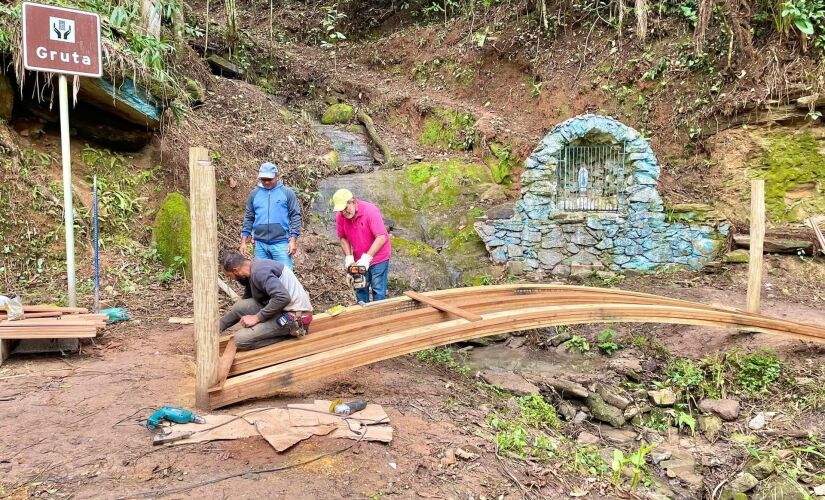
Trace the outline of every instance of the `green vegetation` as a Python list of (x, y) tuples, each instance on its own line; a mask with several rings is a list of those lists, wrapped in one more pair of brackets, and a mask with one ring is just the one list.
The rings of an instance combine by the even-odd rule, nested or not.
[(170, 193), (163, 202), (158, 212), (154, 223), (152, 240), (161, 262), (171, 270), (173, 275), (177, 270), (182, 269), (189, 277), (189, 266), (191, 262), (191, 238), (190, 217), (188, 200), (182, 195), (178, 193)]
[(490, 181), (489, 171), (482, 165), (451, 160), (443, 162), (426, 162), (414, 163), (407, 168), (407, 175), (417, 197), (412, 200), (411, 193), (407, 193), (406, 200), (413, 209), (424, 209), (434, 207), (452, 207), (459, 198), (463, 191), (470, 191), (468, 187), (481, 183)]
[(536, 394), (519, 397), (518, 404), (521, 411), (522, 417), (527, 424), (540, 429), (556, 429), (560, 427), (561, 423), (553, 406), (546, 402), (542, 396)]
[(540, 461), (546, 461), (557, 455), (557, 445), (545, 432), (559, 428), (561, 424), (554, 408), (539, 395), (529, 395), (516, 398), (517, 410), (506, 407), (500, 412), (493, 411), (487, 415), (487, 422), (496, 433), (494, 439), (499, 453), (522, 457), (527, 457)]
[(392, 245), (393, 251), (405, 255), (418, 258), (427, 258), (436, 257), (438, 254), (435, 249), (423, 242), (410, 240), (395, 236), (391, 236)]
[(621, 484), (622, 471), (628, 466), (632, 466), (631, 481), (630, 488), (635, 489), (641, 480), (646, 477), (648, 470), (646, 463), (646, 457), (656, 446), (642, 443), (637, 451), (626, 457), (621, 450), (615, 449), (613, 453), (613, 459), (611, 465), (613, 472), (613, 483), (617, 486)]
[(478, 141), (478, 136), (475, 128), (476, 118), (468, 113), (462, 113), (447, 109), (435, 109), (426, 117), (419, 140), (421, 144), (457, 150), (472, 150)]
[(590, 351), (590, 345), (584, 337), (578, 335), (574, 335), (573, 337), (563, 343), (569, 350), (578, 352), (582, 354), (586, 353)]
[(518, 159), (512, 153), (511, 146), (493, 143), (488, 146), (493, 156), (487, 158), (486, 162), (491, 171), (493, 181), (499, 184), (503, 184), (509, 186), (512, 182), (512, 173), (518, 164)]
[[(767, 212), (773, 220), (779, 222), (803, 220), (811, 215), (825, 212), (825, 155), (821, 152), (823, 144), (806, 131), (795, 135), (785, 134), (776, 134), (769, 137), (767, 149), (751, 166), (754, 171), (754, 176), (765, 180), (765, 200)], [(810, 186), (810, 196), (795, 198), (789, 195), (796, 188)]]
[(350, 105), (343, 103), (338, 103), (329, 106), (322, 116), (321, 121), (322, 124), (331, 124), (348, 123), (354, 118), (355, 114), (354, 108)]
[(463, 359), (459, 360), (456, 359), (457, 353), (452, 347), (437, 347), (416, 352), (414, 355), (418, 360), (431, 365), (441, 366), (450, 371), (454, 371), (463, 376), (470, 375), (470, 367), (465, 364)]
[(623, 347), (616, 342), (616, 332), (611, 329), (605, 329), (597, 336), (598, 346), (599, 350), (608, 356), (611, 356)]

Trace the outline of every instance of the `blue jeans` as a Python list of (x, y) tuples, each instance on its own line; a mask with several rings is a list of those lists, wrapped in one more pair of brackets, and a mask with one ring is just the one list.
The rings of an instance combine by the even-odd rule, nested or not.
[(377, 301), (382, 300), (386, 297), (388, 278), (389, 260), (373, 265), (368, 268), (365, 278), (368, 285), (369, 286), (355, 290), (358, 302), (370, 302), (370, 288), (372, 291), (372, 301)]
[(280, 262), (289, 268), (293, 270), (293, 262), (288, 253), (288, 242), (268, 244), (257, 240), (255, 242), (254, 253), (255, 257), (259, 258), (275, 260)]

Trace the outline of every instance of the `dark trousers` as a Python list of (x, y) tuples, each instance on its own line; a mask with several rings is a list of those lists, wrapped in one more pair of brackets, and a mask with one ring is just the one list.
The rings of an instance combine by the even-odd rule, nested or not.
[[(234, 333), (234, 337), (238, 350), (248, 350), (260, 348), (286, 339), (290, 337), (289, 329), (278, 325), (275, 318), (262, 322), (250, 328), (242, 328)], [(239, 300), (220, 320), (220, 332), (238, 323), (241, 317), (247, 315), (255, 315), (264, 307), (253, 298)]]

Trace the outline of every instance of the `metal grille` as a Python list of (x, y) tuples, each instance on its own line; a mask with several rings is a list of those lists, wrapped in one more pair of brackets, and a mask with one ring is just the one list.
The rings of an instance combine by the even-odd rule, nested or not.
[(625, 149), (623, 145), (575, 146), (567, 146), (559, 154), (557, 172), (557, 207), (563, 211), (590, 211), (619, 212), (624, 206)]

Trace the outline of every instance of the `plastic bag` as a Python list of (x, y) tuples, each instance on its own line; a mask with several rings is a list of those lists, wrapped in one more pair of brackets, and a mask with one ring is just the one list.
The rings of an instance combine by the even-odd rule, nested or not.
[(109, 309), (100, 310), (100, 314), (105, 314), (108, 316), (107, 323), (114, 323), (124, 321), (129, 321), (131, 318), (129, 312), (124, 308), (109, 308)]
[(13, 299), (7, 299), (5, 304), (7, 319), (11, 321), (16, 320), (20, 320), (24, 319), (24, 311), (22, 302), (21, 297), (17, 296)]

